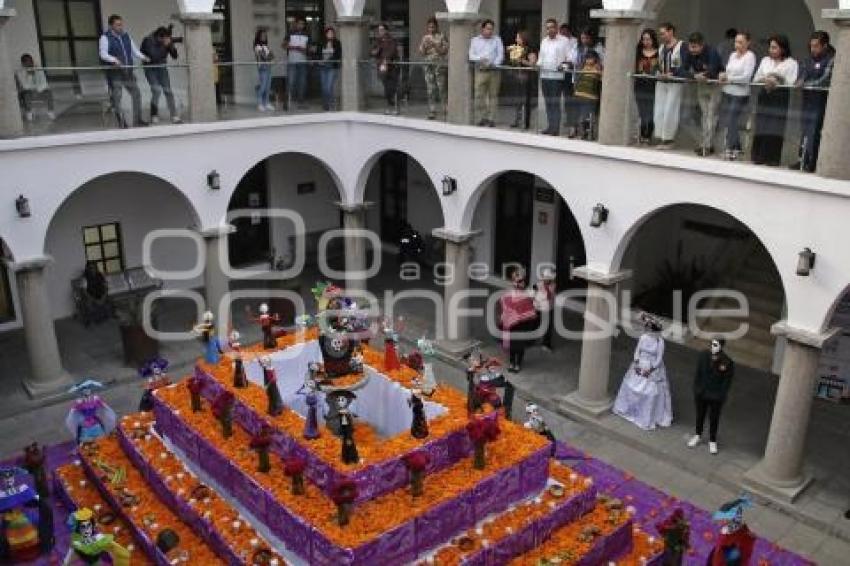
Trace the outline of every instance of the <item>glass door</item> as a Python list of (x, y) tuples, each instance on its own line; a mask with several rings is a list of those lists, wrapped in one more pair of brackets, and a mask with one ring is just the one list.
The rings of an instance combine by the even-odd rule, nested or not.
[[(98, 43), (101, 32), (100, 6), (98, 0), (36, 0), (34, 4), (37, 30), (41, 55), (42, 65), (48, 67), (65, 67), (96, 66), (100, 64), (98, 52)], [(51, 73), (51, 78), (72, 76), (72, 71)]]

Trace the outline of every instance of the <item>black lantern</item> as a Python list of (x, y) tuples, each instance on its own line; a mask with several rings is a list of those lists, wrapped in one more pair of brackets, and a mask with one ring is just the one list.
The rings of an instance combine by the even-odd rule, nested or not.
[(796, 275), (805, 277), (809, 276), (815, 265), (816, 255), (810, 248), (806, 247), (798, 255), (798, 262), (796, 271)]
[(31, 216), (31, 211), (29, 201), (30, 200), (21, 194), (15, 201), (15, 205), (18, 215), (22, 218), (27, 218)]
[(212, 170), (207, 176), (207, 181), (208, 187), (212, 190), (219, 190), (221, 187), (221, 183), (220, 174), (216, 170)]
[(445, 176), (442, 180), (442, 192), (443, 196), (449, 196), (457, 191), (457, 180), (449, 176)]
[(607, 222), (609, 211), (605, 206), (600, 203), (593, 208), (593, 212), (590, 224), (592, 227), (596, 228), (600, 227), (603, 223)]

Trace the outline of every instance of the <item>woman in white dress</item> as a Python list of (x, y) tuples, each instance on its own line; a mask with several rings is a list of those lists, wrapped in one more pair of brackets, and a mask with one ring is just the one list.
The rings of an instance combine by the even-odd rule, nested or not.
[(613, 408), (614, 413), (628, 420), (644, 430), (654, 430), (656, 426), (667, 427), (672, 424), (672, 409), (669, 385), (663, 360), (664, 350), (664, 341), (661, 335), (662, 326), (658, 321), (645, 314), (640, 317), (644, 321), (645, 332), (640, 338), (634, 356), (634, 362), (624, 378)]

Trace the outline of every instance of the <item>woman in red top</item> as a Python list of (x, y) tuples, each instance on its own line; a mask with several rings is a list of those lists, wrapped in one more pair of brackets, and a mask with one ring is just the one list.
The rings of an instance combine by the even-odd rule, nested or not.
[(533, 299), (533, 293), (526, 289), (526, 279), (525, 270), (521, 268), (516, 268), (511, 277), (513, 288), (501, 296), (500, 301), (501, 312), (500, 321), (500, 326), (503, 333), (503, 347), (509, 351), (509, 372), (516, 373), (520, 371), (526, 348), (531, 339), (527, 334), (533, 332), (537, 329), (538, 318)]

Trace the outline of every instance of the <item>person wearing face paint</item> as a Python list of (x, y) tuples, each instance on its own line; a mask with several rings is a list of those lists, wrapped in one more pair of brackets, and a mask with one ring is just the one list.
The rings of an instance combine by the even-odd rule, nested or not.
[(670, 392), (664, 361), (664, 341), (661, 335), (662, 324), (654, 318), (644, 313), (640, 316), (646, 332), (640, 337), (634, 356), (634, 362), (630, 367), (622, 383), (612, 411), (644, 430), (654, 430), (657, 426), (668, 427), (672, 424), (672, 408)]
[(688, 442), (688, 448), (694, 448), (700, 443), (703, 431), (706, 413), (709, 417), (709, 449), (712, 454), (718, 454), (717, 438), (721, 409), (728, 395), (734, 375), (734, 363), (731, 359), (723, 350), (725, 342), (722, 338), (717, 338), (711, 341), (710, 350), (701, 353), (698, 361), (694, 385), (694, 391), (696, 407), (696, 429), (695, 433)]

